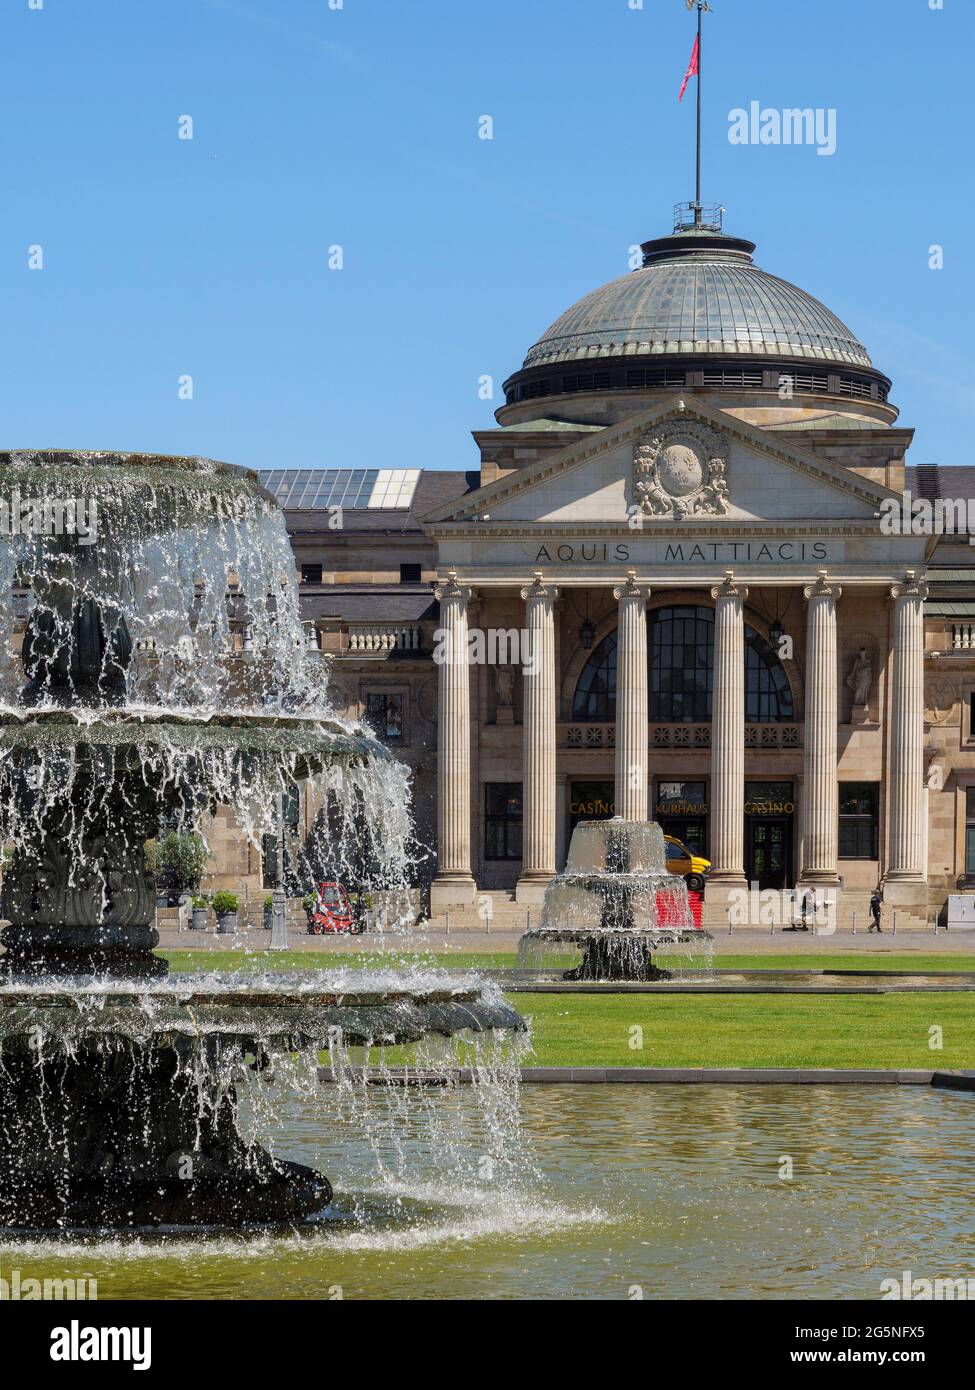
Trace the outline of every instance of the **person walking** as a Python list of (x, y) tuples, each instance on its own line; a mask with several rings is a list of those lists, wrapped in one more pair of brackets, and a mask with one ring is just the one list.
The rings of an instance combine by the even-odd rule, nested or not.
[(871, 924), (868, 929), (869, 934), (875, 931), (881, 935), (881, 925), (882, 895), (879, 885), (873, 891), (870, 901)]

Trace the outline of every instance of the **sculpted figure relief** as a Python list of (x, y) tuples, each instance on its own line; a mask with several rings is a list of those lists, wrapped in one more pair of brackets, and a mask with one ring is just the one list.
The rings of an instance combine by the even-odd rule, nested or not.
[(514, 702), (514, 669), (509, 666), (495, 666), (495, 677), (498, 705), (502, 707), (511, 707)]
[(646, 515), (680, 519), (693, 516), (726, 514), (728, 510), (727, 445), (717, 432), (695, 421), (674, 418), (661, 423), (639, 441), (634, 450), (634, 492), (639, 506)]
[(872, 665), (868, 651), (864, 648), (860, 648), (846, 679), (846, 684), (853, 694), (853, 705), (858, 706), (866, 706), (872, 685)]

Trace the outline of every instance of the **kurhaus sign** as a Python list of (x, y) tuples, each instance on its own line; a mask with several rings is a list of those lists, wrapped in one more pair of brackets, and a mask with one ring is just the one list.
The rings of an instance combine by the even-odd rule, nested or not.
[(655, 540), (642, 538), (633, 541), (619, 542), (586, 541), (548, 542), (539, 546), (534, 554), (534, 562), (581, 564), (622, 563), (636, 561), (663, 563), (777, 563), (835, 561), (841, 558), (837, 547), (825, 541), (810, 540), (772, 539), (767, 541)]

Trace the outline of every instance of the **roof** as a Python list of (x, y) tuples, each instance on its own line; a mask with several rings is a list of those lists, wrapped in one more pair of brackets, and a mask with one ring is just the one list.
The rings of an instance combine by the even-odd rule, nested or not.
[[(413, 534), (419, 538), (423, 533), (418, 519), (435, 508), (462, 497), (480, 487), (480, 474), (476, 471), (444, 470), (418, 470), (409, 508), (343, 507), (341, 533)], [(291, 535), (337, 535), (331, 515), (327, 509), (285, 508), (286, 527)]]
[(332, 507), (375, 509), (408, 510), (419, 476), (419, 469), (313, 469), (276, 469), (262, 471), (259, 476), (261, 482), (285, 510), (310, 509), (325, 509)]
[(865, 347), (839, 318), (809, 293), (760, 269), (752, 260), (753, 243), (715, 233), (691, 237), (674, 235), (644, 244), (644, 266), (589, 293), (561, 315), (530, 350), (524, 362), (524, 369), (556, 363), (624, 356), (680, 356), (706, 354), (804, 358), (870, 368), (872, 363)]
[(359, 586), (302, 586), (299, 595), (300, 614), (303, 621), (311, 621), (319, 618), (336, 617), (346, 622), (394, 623), (399, 622), (415, 622), (425, 618), (434, 618), (440, 609), (429, 586), (405, 586), (363, 585)]
[(952, 498), (975, 498), (975, 466), (926, 464), (905, 467), (905, 487), (913, 496), (930, 500)]

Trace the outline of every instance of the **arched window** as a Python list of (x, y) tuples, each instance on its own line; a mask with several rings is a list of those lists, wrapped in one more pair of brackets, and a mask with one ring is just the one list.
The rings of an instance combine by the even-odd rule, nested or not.
[[(656, 609), (649, 615), (649, 673), (650, 719), (657, 723), (708, 723), (712, 716), (714, 611), (696, 604)], [(778, 657), (760, 633), (745, 624), (745, 718), (748, 723), (790, 722), (795, 717), (791, 689)], [(580, 676), (573, 701), (572, 718), (580, 721), (611, 722), (616, 716), (617, 637), (614, 631), (595, 648)]]
[(616, 716), (617, 635), (615, 629), (593, 651), (578, 681), (573, 702), (572, 718), (588, 722), (612, 722)]

